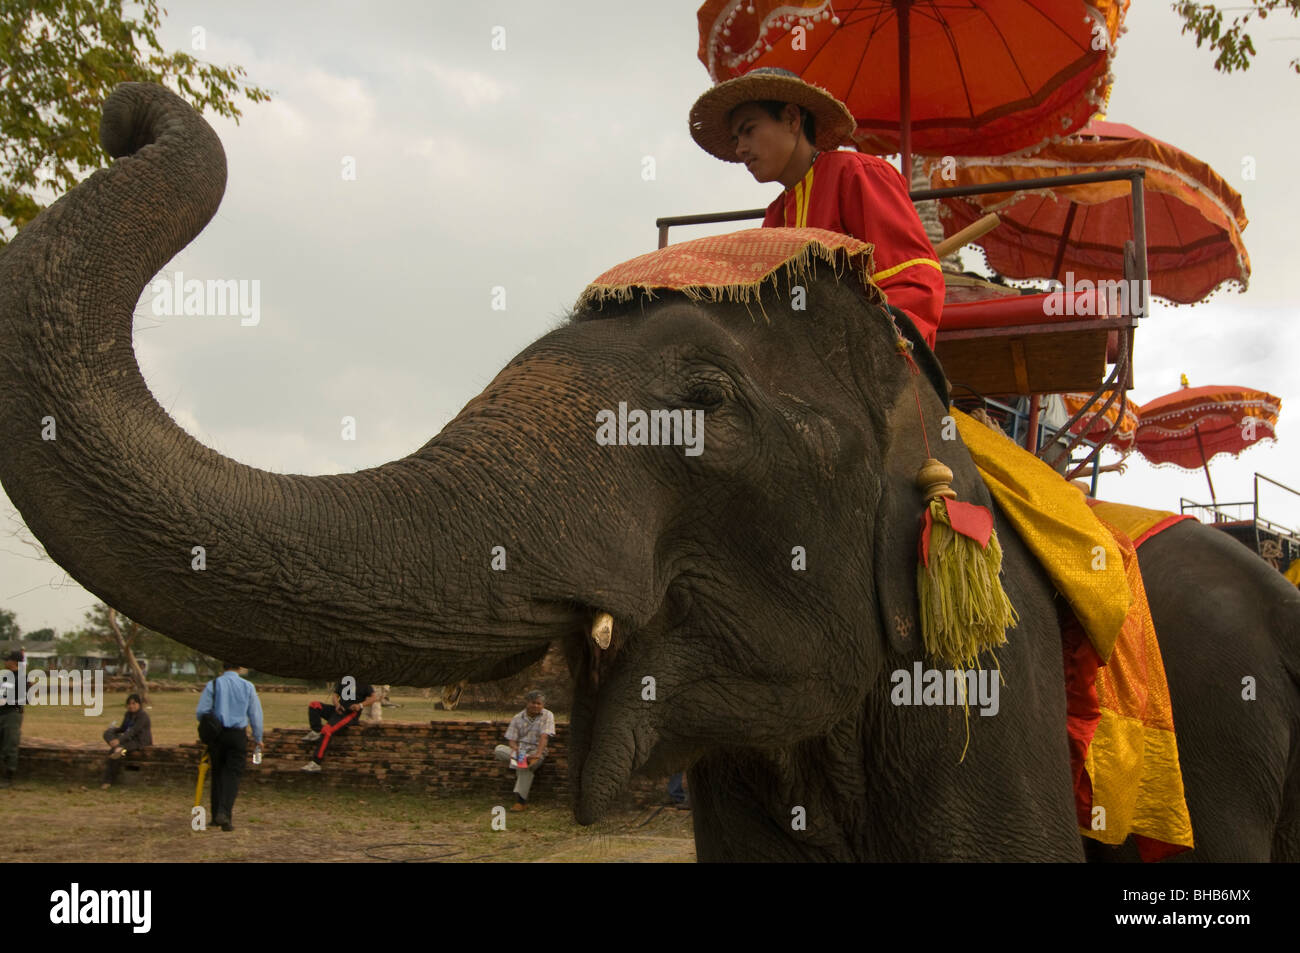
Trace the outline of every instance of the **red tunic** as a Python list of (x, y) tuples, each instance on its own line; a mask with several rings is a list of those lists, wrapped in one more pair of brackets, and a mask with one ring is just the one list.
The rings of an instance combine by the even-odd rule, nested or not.
[(929, 344), (933, 347), (944, 299), (944, 283), (939, 262), (912, 203), (903, 176), (883, 159), (855, 151), (821, 152), (802, 181), (782, 193), (768, 208), (762, 227), (815, 227), (844, 233), (873, 244), (875, 273), (871, 276), (892, 305), (906, 312)]

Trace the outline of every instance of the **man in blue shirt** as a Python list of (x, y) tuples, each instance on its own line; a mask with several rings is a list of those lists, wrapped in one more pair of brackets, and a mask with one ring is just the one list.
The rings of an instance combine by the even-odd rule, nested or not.
[(206, 684), (195, 712), (197, 719), (213, 711), (224, 727), (217, 739), (209, 748), (210, 761), (212, 822), (224, 831), (233, 831), (233, 807), (247, 752), (246, 729), (250, 727), (258, 749), (262, 748), (263, 730), (263, 713), (255, 686), (241, 676), (239, 666), (232, 662), (225, 662), (222, 675)]

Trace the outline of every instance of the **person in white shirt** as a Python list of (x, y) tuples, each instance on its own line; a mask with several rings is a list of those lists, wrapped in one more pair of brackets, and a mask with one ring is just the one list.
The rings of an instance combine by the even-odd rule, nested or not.
[(514, 791), (517, 802), (511, 807), (511, 811), (523, 811), (537, 770), (545, 759), (550, 740), (556, 734), (554, 714), (545, 707), (545, 695), (539, 691), (531, 691), (526, 696), (526, 708), (513, 717), (505, 734), (508, 745), (498, 745), (495, 750), (495, 758), (508, 763), (513, 760), (527, 766), (515, 768), (516, 780)]

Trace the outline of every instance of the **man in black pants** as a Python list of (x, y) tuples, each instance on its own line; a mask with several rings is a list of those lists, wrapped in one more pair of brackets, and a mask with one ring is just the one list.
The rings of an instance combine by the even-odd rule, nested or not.
[(238, 664), (225, 662), (221, 676), (211, 681), (205, 686), (196, 711), (196, 717), (200, 718), (208, 712), (214, 712), (224, 727), (214, 744), (209, 746), (211, 785), (212, 823), (227, 831), (233, 830), (233, 808), (247, 753), (246, 729), (250, 727), (258, 748), (262, 748), (263, 728), (263, 713), (256, 690), (252, 683), (241, 677)]
[(360, 719), (362, 711), (365, 707), (379, 702), (379, 695), (371, 685), (359, 682), (351, 676), (345, 676), (336, 684), (329, 703), (314, 701), (310, 703), (308, 713), (310, 730), (305, 734), (303, 740), (313, 744), (313, 753), (308, 763), (301, 769), (305, 772), (316, 773), (321, 771), (320, 762), (324, 759), (326, 750), (332, 737)]

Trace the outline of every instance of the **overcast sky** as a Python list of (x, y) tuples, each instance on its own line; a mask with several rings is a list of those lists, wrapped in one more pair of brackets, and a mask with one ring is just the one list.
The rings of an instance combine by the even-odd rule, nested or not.
[[(700, 151), (687, 133), (687, 109), (710, 81), (697, 56), (696, 0), (375, 4), (170, 1), (160, 38), (168, 48), (189, 48), (195, 27), (205, 32), (203, 59), (246, 67), (250, 81), (274, 91), (271, 104), (247, 105), (241, 124), (215, 119), (229, 162), (228, 190), (216, 219), (166, 268), (192, 278), (260, 281), (260, 324), (244, 327), (238, 317), (155, 317), (148, 292), (137, 309), (136, 349), (146, 379), (163, 406), (193, 435), (241, 462), (275, 471), (313, 474), (357, 470), (405, 455), (434, 435), (519, 350), (554, 326), (587, 283), (611, 265), (654, 248), (656, 216), (766, 205), (777, 190)], [(1295, 176), (1300, 134), (1300, 80), (1285, 64), (1300, 53), (1300, 23), (1277, 16), (1253, 31), (1260, 54), (1248, 74), (1223, 77), (1186, 36), (1164, 0), (1135, 2), (1119, 46), (1109, 115), (1206, 160), (1241, 192), (1251, 224), (1244, 234), (1254, 270), (1248, 293), (1222, 292), (1198, 307), (1156, 307), (1136, 335), (1136, 402), (1176, 389), (1181, 371), (1195, 384), (1241, 384), (1267, 389), (1284, 400), (1278, 443), (1212, 464), (1220, 500), (1249, 499), (1255, 470), (1300, 489), (1300, 444), (1296, 304), (1297, 212)], [(23, 630), (75, 628), (95, 600), (51, 562), (37, 559), (7, 498), (0, 498), (10, 534), (0, 537), (0, 607), (15, 611)], [(1181, 496), (1207, 500), (1204, 475), (1150, 467), (1134, 455), (1125, 475), (1103, 474), (1102, 497), (1175, 510)], [(1263, 498), (1269, 514), (1300, 527), (1300, 507), (1279, 492)], [(343, 416), (357, 419), (357, 440), (340, 439)], [(505, 28), (506, 50), (492, 50), (492, 30)], [(505, 311), (490, 306), (497, 286), (506, 288)], [(1246, 156), (1254, 157), (1258, 177), (1242, 179)], [(645, 156), (654, 157), (655, 180), (641, 177)], [(355, 159), (355, 181), (342, 177), (345, 156)], [(673, 235), (676, 241), (709, 233), (696, 228)]]

